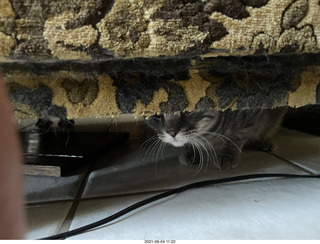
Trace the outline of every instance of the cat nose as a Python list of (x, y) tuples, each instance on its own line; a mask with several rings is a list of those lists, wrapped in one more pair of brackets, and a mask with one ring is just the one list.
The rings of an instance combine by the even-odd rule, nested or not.
[(178, 133), (175, 131), (167, 131), (167, 133), (173, 137), (174, 139)]

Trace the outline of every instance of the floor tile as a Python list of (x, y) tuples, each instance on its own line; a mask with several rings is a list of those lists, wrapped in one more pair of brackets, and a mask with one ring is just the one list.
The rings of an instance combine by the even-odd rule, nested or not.
[(36, 176), (25, 176), (25, 199), (26, 203), (45, 202), (49, 201), (66, 200), (70, 200), (75, 197), (78, 190), (83, 179), (83, 175), (74, 175), (76, 176), (64, 177), (58, 177)]
[(280, 132), (276, 137), (275, 140), (279, 148), (273, 153), (279, 156), (283, 157), (313, 173), (320, 173), (320, 137), (313, 135), (288, 129), (282, 128)]
[(27, 219), (28, 233), (26, 237), (28, 239), (36, 239), (46, 237), (57, 233), (59, 230), (69, 210), (72, 203), (70, 202), (65, 202), (61, 203), (57, 203), (41, 205), (36, 206), (26, 207)]
[(221, 171), (213, 166), (212, 164), (204, 165), (199, 173), (195, 175), (198, 165), (190, 167), (180, 164), (178, 160), (178, 156), (177, 152), (169, 148), (164, 152), (164, 158), (155, 163), (151, 157), (143, 160), (144, 154), (139, 153), (140, 141), (129, 141), (120, 147), (119, 150), (107, 154), (97, 162), (95, 169), (90, 175), (87, 185), (84, 191), (83, 198), (118, 195), (131, 193), (155, 191), (177, 187), (188, 183), (215, 178), (220, 178), (242, 174), (265, 173), (307, 173), (304, 171), (294, 166), (267, 153), (255, 151), (244, 151), (240, 162), (240, 166), (231, 170)]
[[(246, 182), (208, 187), (190, 190), (158, 201), (135, 211), (101, 228), (72, 237), (69, 239), (140, 239), (160, 240), (183, 239), (320, 239), (320, 227), (319, 223), (320, 213), (319, 207), (320, 197), (320, 179), (276, 179), (264, 181)], [(77, 228), (110, 215), (140, 200), (147, 198), (149, 194), (90, 200), (82, 200), (70, 229)]]

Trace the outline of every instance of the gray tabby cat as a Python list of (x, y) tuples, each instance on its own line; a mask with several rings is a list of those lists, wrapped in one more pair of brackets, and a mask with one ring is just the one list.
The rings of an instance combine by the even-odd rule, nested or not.
[(223, 111), (211, 110), (199, 112), (182, 112), (175, 114), (164, 114), (151, 116), (146, 122), (156, 131), (158, 137), (162, 142), (170, 144), (176, 147), (184, 147), (183, 152), (179, 157), (179, 161), (183, 164), (190, 165), (195, 163), (212, 162), (220, 169), (227, 169), (236, 167), (241, 154), (241, 150), (246, 146), (254, 146), (254, 148), (266, 151), (271, 151), (275, 149), (272, 138), (280, 126), (286, 109), (280, 108), (278, 109), (255, 109), (231, 111), (232, 110)]

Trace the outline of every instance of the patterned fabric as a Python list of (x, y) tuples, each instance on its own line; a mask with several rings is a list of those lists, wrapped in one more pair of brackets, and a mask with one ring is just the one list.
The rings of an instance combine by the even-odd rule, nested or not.
[(32, 0), (0, 0), (0, 55), (2, 59), (63, 60), (94, 60), (115, 57), (131, 58), (136, 57), (180, 56), (201, 55), (205, 56), (232, 55), (248, 55), (265, 52), (269, 54), (278, 53), (293, 53), (318, 52), (320, 47), (320, 7), (319, 0), (197, 0), (90, 0), (62, 0), (54, 1)]
[(140, 114), (148, 115), (161, 112), (172, 112), (185, 110), (204, 109), (214, 108), (219, 109), (270, 108), (280, 106), (298, 107), (310, 104), (320, 104), (320, 55), (309, 55), (246, 57), (238, 58), (232, 57), (200, 59), (190, 59), (128, 60), (109, 61), (89, 64), (85, 62), (73, 63), (27, 63), (7, 63), (2, 65), (10, 93), (10, 97), (14, 105), (17, 118), (40, 117), (78, 118), (87, 117), (115, 116), (124, 113)]
[(320, 63), (319, 59), (320, 42), (320, 0), (113, 0), (61, 0), (55, 1), (33, 0), (0, 0), (0, 65), (9, 88), (10, 96), (18, 119), (33, 117), (65, 117), (72, 118), (114, 116), (124, 113), (129, 113), (149, 115), (158, 112), (170, 112), (186, 110), (214, 108), (221, 109), (239, 109), (255, 107), (263, 107), (268, 108), (288, 105), (294, 107), (320, 103)]

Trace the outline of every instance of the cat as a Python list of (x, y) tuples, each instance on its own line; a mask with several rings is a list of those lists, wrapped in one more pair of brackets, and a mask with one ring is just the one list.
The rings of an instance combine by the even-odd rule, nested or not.
[(237, 167), (241, 152), (244, 147), (253, 147), (265, 151), (274, 151), (276, 147), (272, 140), (272, 138), (279, 128), (285, 113), (286, 109), (281, 108), (275, 109), (257, 109), (237, 110), (233, 111), (229, 110), (223, 111), (214, 110), (185, 112), (180, 112), (173, 114), (164, 113), (159, 115), (154, 115), (146, 119), (147, 124), (156, 131), (158, 139), (162, 142), (177, 147), (183, 147), (182, 154), (178, 157), (181, 164), (190, 165), (198, 163), (203, 164), (205, 161), (214, 163), (216, 167), (223, 170)]

